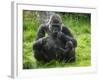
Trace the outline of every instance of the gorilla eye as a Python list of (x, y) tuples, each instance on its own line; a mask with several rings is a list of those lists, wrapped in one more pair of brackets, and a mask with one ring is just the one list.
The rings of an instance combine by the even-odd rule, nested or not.
[(58, 26), (52, 26), (52, 31), (60, 31), (60, 27)]
[(52, 25), (52, 27), (60, 28), (62, 26), (60, 25)]

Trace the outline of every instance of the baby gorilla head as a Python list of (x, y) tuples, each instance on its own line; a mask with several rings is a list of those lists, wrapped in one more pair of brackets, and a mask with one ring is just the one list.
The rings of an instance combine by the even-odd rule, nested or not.
[(62, 28), (62, 21), (60, 16), (56, 14), (55, 14), (51, 16), (49, 22), (49, 29), (51, 33), (52, 37), (55, 37), (53, 38), (57, 37), (58, 32), (60, 32)]

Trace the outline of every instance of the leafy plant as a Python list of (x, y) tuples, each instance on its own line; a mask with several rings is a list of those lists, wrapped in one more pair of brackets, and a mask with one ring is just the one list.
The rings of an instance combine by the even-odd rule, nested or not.
[(36, 37), (37, 31), (40, 24), (39, 20), (37, 19), (37, 15), (36, 11), (30, 11), (24, 10), (23, 13), (23, 68), (25, 69), (42, 68), (60, 67), (72, 67), (79, 66), (77, 67), (84, 66), (90, 66), (91, 64), (91, 31), (90, 18), (91, 18), (90, 14), (78, 13), (56, 13), (60, 15), (64, 24), (65, 25), (70, 29), (76, 39), (78, 43), (78, 45), (76, 49), (76, 61), (73, 63), (68, 63), (62, 62), (52, 61), (46, 64), (44, 64), (41, 62), (37, 62), (35, 58), (34, 59), (34, 54), (32, 50), (32, 45)]

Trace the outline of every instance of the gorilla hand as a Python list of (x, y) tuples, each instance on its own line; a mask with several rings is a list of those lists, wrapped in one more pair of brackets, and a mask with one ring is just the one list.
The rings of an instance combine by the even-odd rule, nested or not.
[(34, 49), (45, 44), (47, 40), (47, 39), (48, 38), (45, 37), (41, 38), (37, 40), (33, 43), (33, 47)]
[(65, 48), (68, 49), (68, 48), (72, 49), (74, 45), (73, 45), (72, 41), (67, 41), (69, 42), (66, 42)]

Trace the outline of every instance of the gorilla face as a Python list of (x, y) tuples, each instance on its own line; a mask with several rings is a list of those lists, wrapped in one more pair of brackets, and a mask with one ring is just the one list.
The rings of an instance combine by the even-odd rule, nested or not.
[(61, 31), (60, 25), (59, 24), (57, 25), (52, 25), (51, 31), (54, 33)]
[(52, 35), (52, 37), (56, 38), (59, 31), (60, 32), (61, 31), (61, 27), (62, 23), (61, 19), (59, 15), (54, 15), (52, 16), (51, 17), (49, 27), (50, 27), (50, 31)]
[(60, 33), (61, 29), (61, 25), (59, 24), (52, 24), (54, 25), (50, 25), (52, 26), (51, 29), (52, 36), (56, 38), (59, 31)]

